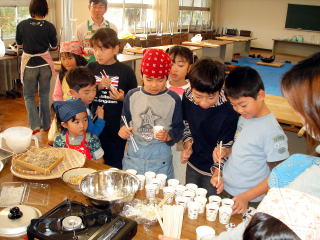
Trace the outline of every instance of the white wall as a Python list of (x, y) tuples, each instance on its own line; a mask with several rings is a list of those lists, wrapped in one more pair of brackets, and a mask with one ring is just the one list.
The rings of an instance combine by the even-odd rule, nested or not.
[(320, 32), (289, 30), (285, 28), (285, 22), (288, 3), (296, 4), (315, 5), (320, 5), (320, 0), (215, 0), (217, 8), (215, 10), (217, 22), (216, 23), (219, 28), (223, 27), (250, 30), (257, 39), (253, 41), (251, 46), (259, 48), (272, 49), (273, 45), (272, 38), (290, 38), (294, 35), (302, 35), (305, 41), (310, 41), (313, 34), (317, 40), (320, 41)]

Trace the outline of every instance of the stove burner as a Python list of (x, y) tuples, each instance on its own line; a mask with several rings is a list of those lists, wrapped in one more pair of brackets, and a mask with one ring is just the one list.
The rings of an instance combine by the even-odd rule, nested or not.
[(62, 225), (65, 230), (70, 231), (75, 230), (81, 228), (82, 224), (82, 219), (80, 217), (76, 216), (69, 216), (65, 218), (64, 218), (62, 222)]

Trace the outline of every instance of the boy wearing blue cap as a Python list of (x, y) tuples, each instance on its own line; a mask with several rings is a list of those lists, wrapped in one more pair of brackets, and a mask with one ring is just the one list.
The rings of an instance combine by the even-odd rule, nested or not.
[(57, 101), (53, 103), (54, 108), (56, 112), (57, 122), (57, 127), (61, 129), (61, 134), (55, 137), (53, 146), (74, 149), (78, 151), (84, 155), (88, 159), (92, 159), (96, 160), (100, 163), (104, 163), (103, 156), (104, 152), (102, 148), (99, 140), (97, 136), (87, 131), (88, 127), (88, 117), (86, 107), (80, 98), (76, 100), (64, 101)]

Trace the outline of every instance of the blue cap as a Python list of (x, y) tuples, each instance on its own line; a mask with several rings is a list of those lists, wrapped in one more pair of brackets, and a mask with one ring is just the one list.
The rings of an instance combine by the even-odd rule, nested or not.
[(62, 122), (66, 122), (77, 114), (82, 112), (86, 112), (86, 107), (80, 98), (76, 100), (60, 101), (55, 101), (53, 104), (55, 110), (58, 114), (60, 119)]

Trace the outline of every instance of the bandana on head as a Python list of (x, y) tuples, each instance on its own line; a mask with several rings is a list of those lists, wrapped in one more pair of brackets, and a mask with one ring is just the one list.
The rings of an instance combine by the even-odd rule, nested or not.
[(290, 228), (300, 239), (316, 240), (320, 239), (320, 200), (306, 193), (300, 192), (292, 189), (286, 188), (271, 188), (267, 194), (259, 205), (256, 212), (260, 212), (268, 214), (278, 219)]
[(144, 49), (144, 54), (142, 59), (140, 68), (142, 73), (149, 77), (160, 78), (164, 78), (168, 76), (170, 72), (171, 68), (171, 60), (168, 54), (164, 51), (160, 49), (146, 49), (145, 51)]
[(83, 53), (83, 49), (81, 44), (80, 41), (65, 41), (60, 43), (60, 53), (67, 52), (69, 52), (78, 55), (82, 55)]
[(60, 101), (55, 101), (53, 104), (55, 110), (59, 115), (60, 119), (62, 122), (66, 122), (72, 118), (77, 114), (82, 112), (86, 112), (86, 107), (80, 98), (76, 100)]

